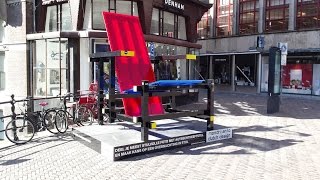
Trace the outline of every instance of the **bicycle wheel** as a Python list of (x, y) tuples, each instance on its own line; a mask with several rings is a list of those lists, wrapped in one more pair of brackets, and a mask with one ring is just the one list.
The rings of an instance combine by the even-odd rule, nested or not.
[(35, 131), (34, 125), (27, 119), (18, 117), (18, 118), (11, 121), (7, 124), (5, 131), (6, 136), (8, 139), (10, 141), (16, 144), (24, 144), (28, 142), (34, 137)]
[(85, 106), (80, 106), (76, 111), (76, 122), (82, 125), (83, 126), (87, 125), (91, 125), (93, 122), (93, 114), (91, 110)]
[(54, 134), (55, 134), (59, 133), (57, 129), (56, 130), (55, 122), (56, 110), (52, 109), (51, 110), (47, 110), (43, 118), (43, 121), (45, 126), (48, 131)]
[(56, 112), (55, 119), (55, 126), (58, 132), (63, 133), (65, 133), (67, 131), (68, 127), (68, 117), (67, 113), (63, 110), (60, 110)]

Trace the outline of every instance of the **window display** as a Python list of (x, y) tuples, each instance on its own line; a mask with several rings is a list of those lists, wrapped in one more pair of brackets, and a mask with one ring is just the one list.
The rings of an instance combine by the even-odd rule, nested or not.
[(285, 66), (283, 66), (283, 70), (282, 79), (283, 77), (282, 86), (282, 92), (285, 93), (307, 94), (311, 94), (312, 84), (312, 64), (288, 64)]

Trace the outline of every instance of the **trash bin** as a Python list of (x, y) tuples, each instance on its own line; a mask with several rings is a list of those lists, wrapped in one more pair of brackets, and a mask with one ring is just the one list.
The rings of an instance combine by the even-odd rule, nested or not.
[[(4, 140), (4, 136), (5, 132), (3, 131), (5, 127), (4, 126), (4, 119), (1, 118), (0, 121), (0, 140)], [(4, 116), (3, 115), (3, 111), (1, 109), (0, 111), (0, 117)]]

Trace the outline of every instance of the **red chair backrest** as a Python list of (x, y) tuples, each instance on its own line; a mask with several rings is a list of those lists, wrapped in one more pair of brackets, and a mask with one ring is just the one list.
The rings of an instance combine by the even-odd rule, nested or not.
[[(138, 17), (120, 14), (105, 12), (103, 12), (104, 19), (111, 51), (123, 50), (127, 50), (134, 51), (135, 54), (134, 57), (116, 57), (116, 67), (115, 67), (119, 85), (121, 92), (132, 88), (136, 85), (141, 85), (142, 80), (147, 80), (150, 82), (154, 82), (155, 78), (151, 63), (146, 46), (143, 32), (141, 27), (140, 22)], [(141, 116), (141, 102), (140, 98), (125, 98), (122, 100), (124, 105), (125, 113), (130, 116)], [(161, 99), (158, 97), (150, 97), (148, 105), (150, 115), (155, 114), (163, 114), (164, 112), (162, 105)]]

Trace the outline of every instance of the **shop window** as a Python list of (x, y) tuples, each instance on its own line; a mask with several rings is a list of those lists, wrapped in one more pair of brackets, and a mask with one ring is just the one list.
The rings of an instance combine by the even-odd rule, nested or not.
[(312, 64), (305, 64), (298, 62), (293, 61), (293, 62), (288, 61), (288, 64), (285, 66), (283, 66), (282, 81), (282, 92), (284, 93), (305, 94), (311, 94), (312, 86)]
[(288, 6), (289, 1), (287, 0), (267, 0), (266, 3), (266, 15), (265, 26), (265, 30), (269, 32), (276, 31), (283, 31), (288, 30), (289, 12), (289, 4)]
[(33, 86), (34, 96), (55, 96), (59, 94), (65, 94), (68, 90), (68, 73), (69, 75), (68, 68), (68, 43), (67, 39), (55, 39), (39, 40), (35, 41), (35, 52), (36, 50), (35, 56), (33, 60)]
[(258, 31), (259, 10), (259, 1), (257, 0), (240, 0), (239, 5), (239, 33), (242, 34), (250, 34), (257, 33)]
[(150, 34), (164, 36), (172, 38), (187, 40), (186, 34), (186, 30), (185, 17), (181, 16), (168, 12), (153, 8), (152, 16), (151, 29)]
[[(165, 61), (160, 63), (159, 66), (157, 70), (155, 70), (155, 74), (157, 79), (167, 79), (165, 80), (172, 79), (187, 79), (186, 70), (186, 61), (184, 60), (178, 60), (176, 61)], [(176, 46), (158, 43), (152, 43), (154, 54), (154, 56), (169, 55), (187, 54), (187, 48), (183, 47)], [(147, 43), (147, 46), (150, 54), (151, 48), (151, 43)]]
[(0, 19), (0, 43), (2, 43), (4, 38), (4, 21)]
[[(104, 11), (108, 12), (112, 12), (129, 15), (138, 16), (138, 10), (137, 3), (134, 1), (120, 0), (91, 0), (91, 3), (89, 0), (89, 4), (90, 2), (92, 6), (92, 27), (93, 29), (97, 29), (104, 30), (105, 28), (104, 21), (102, 16), (102, 12)], [(90, 5), (86, 7), (90, 8)], [(89, 12), (91, 11), (87, 11), (85, 12)]]
[(52, 6), (48, 6), (47, 9), (46, 21), (45, 30), (46, 32), (63, 31), (68, 30), (72, 30), (71, 15), (70, 8), (68, 3), (63, 3), (65, 4), (60, 4)]
[(217, 3), (217, 17), (216, 21), (217, 23), (216, 28), (216, 32), (217, 36), (227, 36), (232, 35), (232, 29), (233, 23), (232, 25), (233, 13), (233, 0), (218, 0)]
[(4, 64), (5, 54), (0, 52), (0, 90), (3, 90), (5, 87), (5, 79)]
[(209, 37), (210, 35), (210, 22), (212, 21), (211, 19), (211, 15), (210, 17), (209, 12), (206, 12), (202, 17), (200, 21), (197, 25), (197, 31), (199, 40), (200, 39), (205, 39)]
[(320, 1), (318, 0), (298, 0), (297, 7), (297, 29), (298, 29), (319, 28), (320, 26)]

